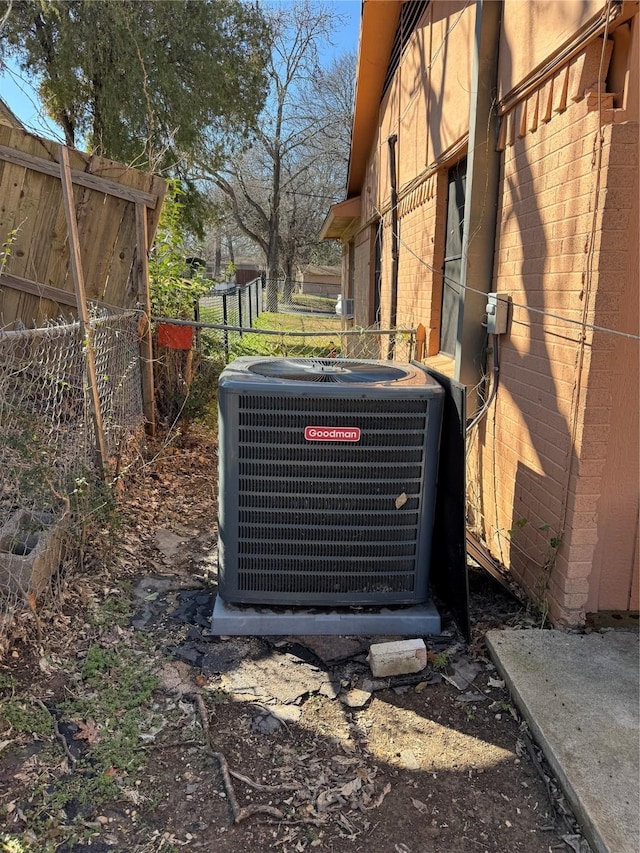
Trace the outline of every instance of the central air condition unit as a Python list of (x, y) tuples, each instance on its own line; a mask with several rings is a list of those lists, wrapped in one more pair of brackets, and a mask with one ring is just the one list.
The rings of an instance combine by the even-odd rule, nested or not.
[(417, 365), (367, 361), (243, 357), (224, 369), (219, 381), (219, 598), (231, 604), (329, 606), (418, 604), (428, 599), (429, 569), (444, 389)]

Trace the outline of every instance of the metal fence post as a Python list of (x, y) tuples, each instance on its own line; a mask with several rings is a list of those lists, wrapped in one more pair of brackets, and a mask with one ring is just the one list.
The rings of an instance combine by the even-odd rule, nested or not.
[(240, 338), (243, 334), (242, 330), (243, 326), (242, 297), (242, 293), (240, 289), (237, 290), (238, 302), (238, 325), (240, 329)]
[(228, 332), (226, 328), (228, 324), (227, 305), (227, 295), (223, 293), (222, 297), (223, 313), (223, 325), (225, 329), (223, 334), (224, 340), (225, 364), (229, 362), (229, 347)]
[[(198, 327), (196, 327), (195, 332), (195, 347), (197, 352), (200, 353), (201, 351), (201, 329)], [(200, 322), (200, 305), (199, 300), (194, 300), (193, 304), (194, 318), (196, 323)]]

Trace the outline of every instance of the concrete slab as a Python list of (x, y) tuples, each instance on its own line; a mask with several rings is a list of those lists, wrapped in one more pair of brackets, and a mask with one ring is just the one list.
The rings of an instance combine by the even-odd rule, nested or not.
[(492, 657), (564, 791), (591, 847), (598, 853), (637, 853), (640, 849), (640, 734), (639, 637), (637, 632), (610, 631), (585, 635), (568, 634), (553, 630), (488, 631), (487, 643)]

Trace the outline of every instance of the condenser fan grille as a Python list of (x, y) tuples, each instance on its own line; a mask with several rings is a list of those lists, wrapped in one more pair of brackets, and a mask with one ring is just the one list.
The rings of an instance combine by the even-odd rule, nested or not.
[(416, 604), (426, 602), (439, 444), (445, 390), (415, 365), (343, 359), (242, 357), (227, 367), (219, 379), (220, 442), (219, 559), (218, 588), (221, 600), (233, 604), (342, 607)]
[[(425, 463), (425, 438), (429, 400), (405, 400), (301, 399), (288, 397), (249, 395), (239, 398), (237, 456), (238, 477), (237, 582), (241, 596), (285, 602), (292, 595), (344, 603), (379, 597), (410, 601), (416, 590), (417, 557)], [(307, 442), (304, 428), (311, 424), (317, 427), (341, 426), (360, 429), (360, 441)]]
[(389, 365), (350, 361), (339, 359), (281, 359), (275, 358), (254, 363), (248, 368), (251, 372), (265, 377), (305, 382), (351, 384), (394, 382), (407, 377), (407, 371)]

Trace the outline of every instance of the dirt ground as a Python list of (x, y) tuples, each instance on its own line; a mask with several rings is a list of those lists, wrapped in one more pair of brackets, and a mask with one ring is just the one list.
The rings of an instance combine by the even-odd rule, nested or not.
[(18, 644), (0, 666), (0, 851), (157, 853), (191, 849), (222, 853), (321, 850), (349, 853), (547, 853), (552, 850), (588, 851), (555, 783), (486, 654), (482, 636), (489, 627), (529, 624), (532, 616), (481, 571), (471, 571), (473, 640), (465, 646), (453, 623), (443, 614), (444, 635), (427, 639), (429, 666), (416, 676), (374, 681), (365, 658), (371, 638), (219, 638), (208, 635), (216, 568), (216, 447), (214, 435), (194, 424), (167, 444), (150, 448), (147, 462), (136, 466), (121, 497), (121, 527), (115, 545), (108, 545), (106, 529), (90, 544), (84, 570), (68, 577), (56, 606), (41, 612), (41, 644)]

